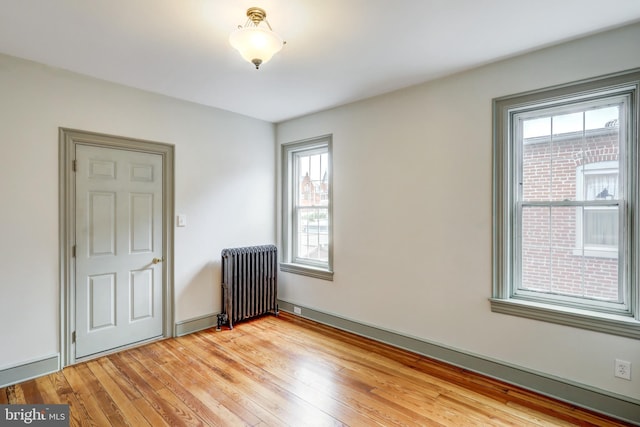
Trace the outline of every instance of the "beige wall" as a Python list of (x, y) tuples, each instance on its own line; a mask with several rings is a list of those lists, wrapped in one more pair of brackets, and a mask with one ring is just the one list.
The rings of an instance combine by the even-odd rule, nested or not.
[(58, 126), (175, 144), (175, 212), (187, 214), (188, 226), (175, 229), (175, 321), (220, 312), (220, 252), (223, 247), (275, 242), (275, 186), (274, 128), (272, 124), (223, 111), (180, 101), (46, 67), (38, 64), (0, 55), (0, 145), (2, 152), (0, 163), (0, 317), (0, 370), (30, 361), (57, 354), (59, 350), (58, 171)]
[(280, 277), (279, 297), (287, 301), (547, 375), (556, 376), (581, 385), (640, 399), (640, 374), (630, 382), (613, 377), (613, 363), (617, 357), (640, 367), (639, 341), (490, 312), (489, 300), (492, 284), (492, 98), (639, 67), (640, 25), (636, 25), (545, 49), (379, 97), (281, 123), (277, 127), (277, 144), (333, 133), (334, 222), (334, 282), (330, 282), (284, 273)]

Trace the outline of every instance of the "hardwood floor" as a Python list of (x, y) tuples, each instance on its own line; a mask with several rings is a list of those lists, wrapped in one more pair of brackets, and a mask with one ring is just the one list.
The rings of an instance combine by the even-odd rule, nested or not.
[(279, 317), (268, 316), (236, 325), (232, 331), (211, 329), (179, 338), (165, 340), (69, 367), (60, 372), (5, 388), (0, 390), (0, 403), (70, 403), (71, 425), (190, 426), (194, 425), (313, 426), (572, 426), (576, 425), (621, 426), (626, 424), (408, 352), (328, 327), (282, 312)]

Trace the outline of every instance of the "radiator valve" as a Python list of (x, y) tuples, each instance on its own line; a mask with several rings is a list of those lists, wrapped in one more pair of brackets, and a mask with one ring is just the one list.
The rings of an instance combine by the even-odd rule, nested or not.
[(228, 315), (225, 313), (221, 313), (217, 315), (217, 324), (216, 331), (221, 331), (221, 328), (223, 324), (227, 324), (228, 322)]

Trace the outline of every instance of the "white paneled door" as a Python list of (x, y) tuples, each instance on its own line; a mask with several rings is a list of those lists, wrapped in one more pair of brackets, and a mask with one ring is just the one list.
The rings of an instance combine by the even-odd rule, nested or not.
[(163, 211), (162, 190), (162, 155), (78, 144), (76, 148), (76, 211), (75, 339), (75, 355), (76, 359), (162, 336), (163, 332), (163, 247), (162, 220)]

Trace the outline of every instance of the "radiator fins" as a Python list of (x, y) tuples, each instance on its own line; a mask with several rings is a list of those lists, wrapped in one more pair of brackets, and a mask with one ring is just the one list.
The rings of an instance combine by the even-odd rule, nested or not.
[(257, 246), (223, 249), (221, 253), (222, 263), (222, 312), (218, 317), (218, 331), (222, 324), (227, 324), (231, 330), (234, 324), (243, 320), (269, 313), (278, 314), (277, 297), (277, 272), (278, 262), (276, 245)]

